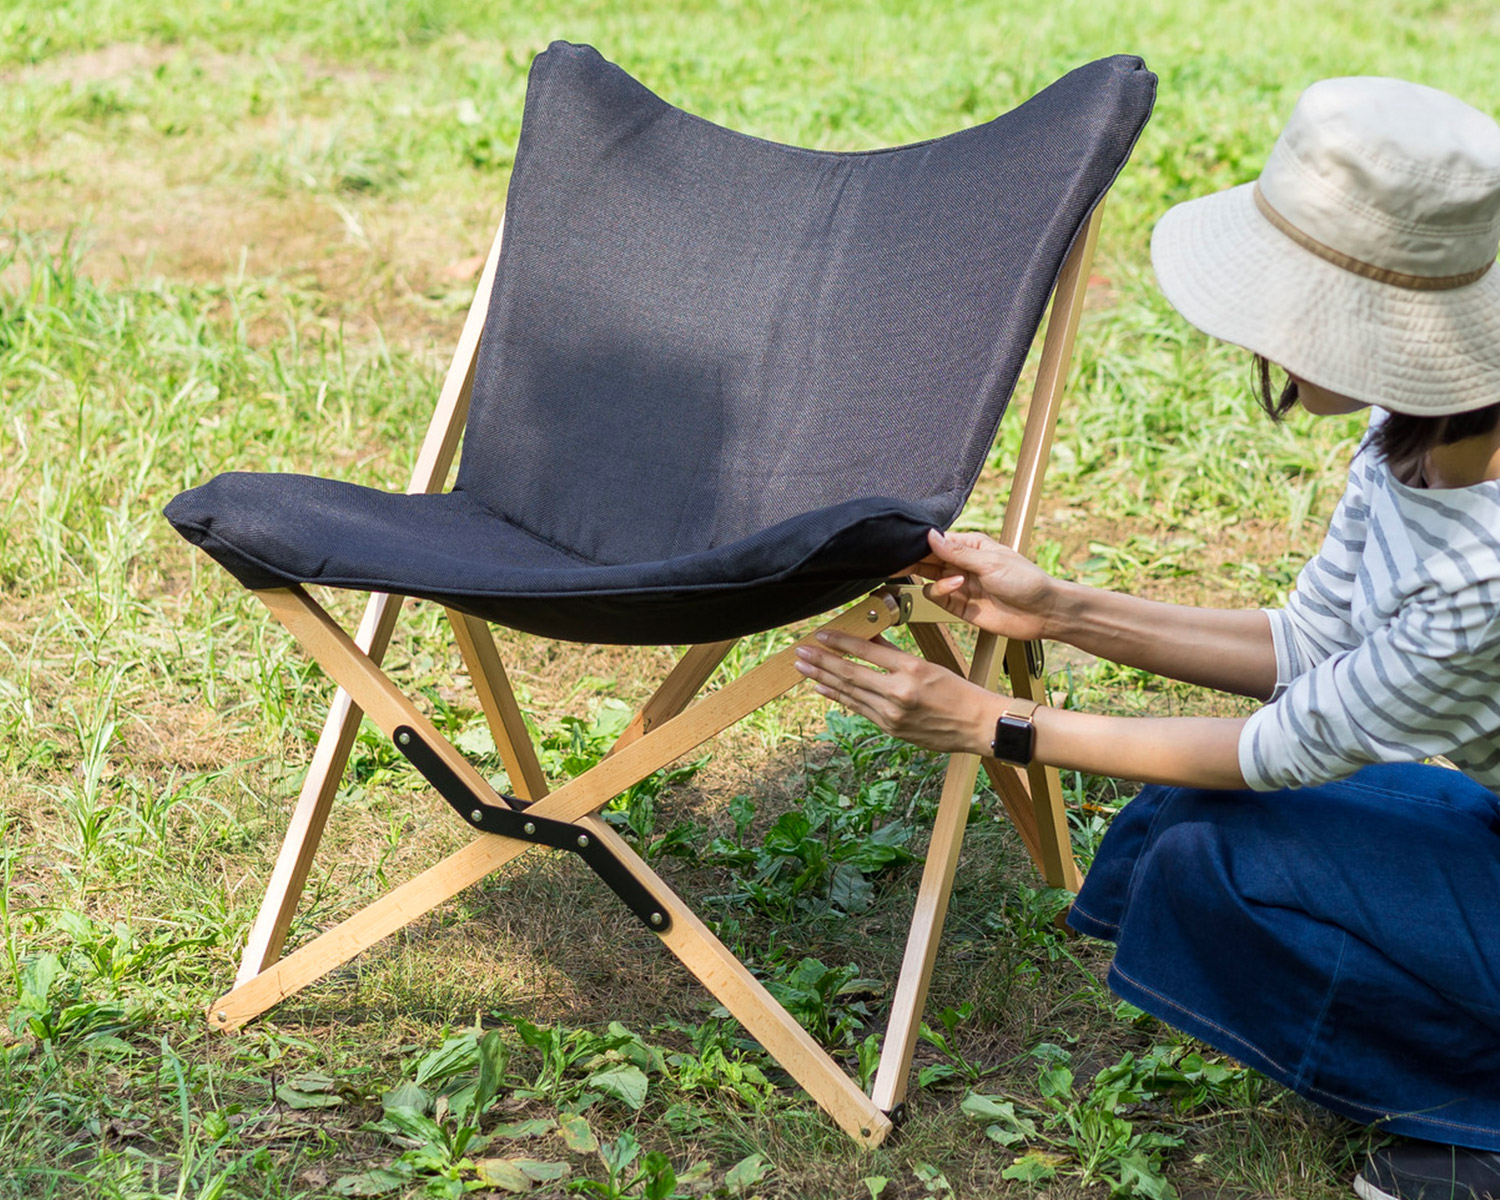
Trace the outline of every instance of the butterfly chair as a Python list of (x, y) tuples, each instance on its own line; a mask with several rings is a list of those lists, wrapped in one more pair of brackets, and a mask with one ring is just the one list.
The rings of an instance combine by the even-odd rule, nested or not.
[[(847, 1132), (869, 1145), (885, 1138), (901, 1100), (980, 760), (956, 755), (948, 769), (874, 1097), (867, 1096), (597, 812), (612, 798), (799, 682), (789, 649), (692, 703), (737, 638), (854, 604), (824, 625), (871, 637), (907, 620), (926, 655), (993, 688), (1004, 658), (1018, 693), (1039, 696), (1038, 664), (1026, 649), (982, 634), (969, 664), (911, 580), (886, 582), (924, 554), (927, 529), (951, 525), (976, 481), (1051, 294), (1056, 293), (1002, 536), (1022, 548), (1031, 525), (1097, 231), (1097, 209), (1150, 113), (1155, 79), (1136, 58), (1115, 57), (1077, 69), (1017, 109), (986, 124), (914, 146), (864, 153), (809, 152), (733, 133), (672, 107), (587, 47), (556, 43), (534, 61), (505, 211), (406, 495), (301, 475), (227, 473), (172, 500), (165, 515), (261, 599), (339, 685), (233, 990), (209, 1008), (211, 1027), (231, 1030), (537, 844), (575, 851)], [(283, 945), (363, 711), (479, 835), (469, 844), (284, 958)], [(690, 645), (605, 758), (588, 772), (549, 791), (488, 624), (579, 642)], [(402, 595), (443, 604), (516, 795), (499, 795), (380, 670)], [(982, 763), (1050, 884), (1077, 887), (1055, 772)], [(373, 593), (352, 639), (306, 592), (309, 583)], [(452, 491), (442, 491), (462, 433), (463, 452)]]

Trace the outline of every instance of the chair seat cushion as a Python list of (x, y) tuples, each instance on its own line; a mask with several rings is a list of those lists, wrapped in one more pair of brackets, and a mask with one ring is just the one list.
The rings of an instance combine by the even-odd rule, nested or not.
[(176, 497), (165, 511), (175, 528), (253, 590), (308, 583), (421, 597), (527, 632), (574, 641), (628, 644), (685, 644), (719, 640), (772, 628), (845, 604), (926, 554), (926, 533), (942, 516), (920, 504), (884, 497), (865, 497), (799, 515), (738, 541), (661, 562), (591, 562), (514, 524), (463, 490), (427, 495), (391, 493), (333, 480), (294, 474), (226, 473)]

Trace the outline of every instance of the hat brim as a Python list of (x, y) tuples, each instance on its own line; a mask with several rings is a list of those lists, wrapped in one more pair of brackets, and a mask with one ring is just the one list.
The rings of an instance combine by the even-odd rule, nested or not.
[(1472, 410), (1500, 401), (1500, 270), (1492, 269), (1471, 285), (1443, 290), (1414, 290), (1368, 279), (1316, 256), (1274, 227), (1256, 207), (1252, 183), (1175, 206), (1156, 224), (1151, 243), (1152, 261), (1163, 293), (1184, 318), (1209, 335), (1244, 347), (1319, 387), (1398, 412), (1431, 417)]

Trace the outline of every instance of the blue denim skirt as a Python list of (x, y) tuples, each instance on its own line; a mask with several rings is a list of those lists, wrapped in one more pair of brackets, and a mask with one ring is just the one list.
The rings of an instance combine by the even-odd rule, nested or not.
[(1408, 1136), (1500, 1151), (1500, 798), (1460, 773), (1428, 764), (1369, 766), (1344, 781), (1271, 793), (1147, 787), (1122, 810), (1107, 833), (1068, 920), (1075, 930), (1118, 943), (1108, 982), (1121, 997), (1337, 1113)]

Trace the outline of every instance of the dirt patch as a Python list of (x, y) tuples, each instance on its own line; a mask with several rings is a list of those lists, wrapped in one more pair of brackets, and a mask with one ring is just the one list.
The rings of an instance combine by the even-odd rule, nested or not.
[(5, 72), (0, 77), (8, 84), (30, 81), (84, 85), (111, 81), (131, 74), (153, 70), (183, 53), (181, 47), (153, 46), (137, 43), (115, 43), (95, 50), (53, 57), (42, 62)]
[[(206, 285), (251, 280), (272, 294), (281, 288), (354, 340), (414, 347), (453, 346), (478, 274), (471, 265), (489, 249), (503, 204), (503, 178), (461, 178), (459, 187), (406, 178), (374, 194), (343, 190), (326, 180), (287, 179), (301, 161), (286, 146), (304, 147), (317, 170), (338, 145), (339, 126), (332, 118), (273, 114), (199, 132), (163, 133), (147, 113), (138, 111), (109, 122), (68, 122), (0, 151), (0, 221), (55, 252), (71, 240), (86, 275), (101, 283), (127, 286), (157, 279)], [(82, 88), (147, 73), (186, 57), (209, 80), (262, 69), (252, 58), (131, 43), (53, 59), (0, 74), (0, 87), (44, 83)], [(283, 66), (310, 81), (346, 77), (353, 90), (378, 83), (378, 74), (296, 58)], [(24, 267), (12, 266), (3, 285), (24, 287)], [(255, 334), (271, 338), (285, 331), (282, 321)]]
[[(56, 167), (68, 184), (69, 202), (64, 206), (50, 186), (19, 187), (7, 213), (8, 221), (55, 252), (69, 238), (80, 252), (79, 271), (99, 283), (127, 287), (158, 278), (198, 284), (234, 283), (252, 278), (271, 295), (279, 289), (298, 293), (299, 306), (335, 325), (357, 341), (380, 340), (406, 348), (452, 348), (475, 287), (473, 278), (455, 278), (455, 266), (488, 246), (494, 228), (486, 218), (450, 209), (428, 210), (410, 202), (364, 206), (332, 196), (309, 194), (267, 197), (230, 185), (174, 181), (165, 164), (123, 152), (74, 147)], [(279, 319), (249, 333), (256, 342), (284, 335), (286, 325)]]

